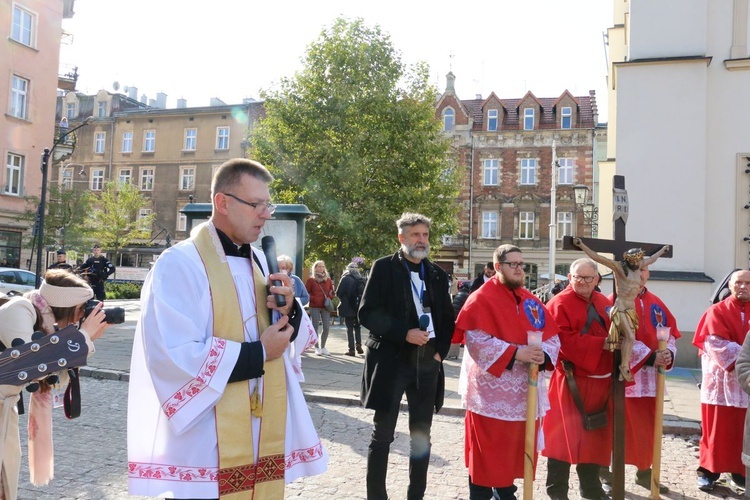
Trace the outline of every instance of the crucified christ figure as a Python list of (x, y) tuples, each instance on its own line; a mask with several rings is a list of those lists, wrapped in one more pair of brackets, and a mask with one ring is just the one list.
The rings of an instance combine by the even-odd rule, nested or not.
[(623, 254), (623, 260), (619, 262), (602, 257), (583, 243), (580, 238), (573, 238), (573, 244), (582, 250), (593, 260), (613, 270), (616, 295), (616, 299), (610, 313), (611, 325), (607, 342), (612, 350), (619, 341), (621, 348), (620, 378), (629, 381), (633, 380), (629, 367), (629, 361), (638, 327), (638, 318), (635, 308), (635, 299), (640, 291), (640, 269), (651, 265), (670, 248), (667, 244), (651, 256), (644, 260), (645, 255), (642, 249), (638, 248), (630, 249)]

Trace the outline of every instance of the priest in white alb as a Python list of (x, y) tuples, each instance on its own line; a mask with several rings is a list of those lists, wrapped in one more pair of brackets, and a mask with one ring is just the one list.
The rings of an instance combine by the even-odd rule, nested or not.
[[(141, 298), (142, 315), (136, 328), (131, 366), (128, 408), (128, 441), (129, 493), (137, 495), (184, 499), (283, 499), (285, 484), (301, 477), (319, 474), (327, 469), (328, 456), (315, 430), (299, 383), (303, 380), (300, 362), (301, 352), (315, 344), (315, 332), (301, 305), (294, 298), (291, 282), (285, 273), (270, 274), (264, 254), (248, 245), (256, 240), (276, 207), (270, 202), (269, 184), (274, 178), (261, 164), (250, 160), (234, 159), (219, 166), (212, 183), (213, 218), (193, 230), (189, 239), (163, 252), (145, 281)], [(287, 306), (279, 307), (273, 294), (285, 295)], [(271, 279), (281, 281), (281, 286), (267, 286)]]

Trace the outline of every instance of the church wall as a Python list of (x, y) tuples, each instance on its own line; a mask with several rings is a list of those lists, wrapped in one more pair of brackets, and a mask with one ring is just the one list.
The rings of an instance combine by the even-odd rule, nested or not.
[(631, 0), (630, 5), (630, 33), (629, 42), (630, 60), (654, 58), (705, 55), (707, 47), (706, 19), (708, 15), (708, 0)]
[(630, 206), (627, 228), (627, 239), (634, 241), (669, 243), (674, 245), (674, 258), (657, 261), (654, 267), (662, 270), (703, 271), (705, 260), (705, 166), (707, 157), (705, 131), (707, 117), (706, 102), (706, 65), (703, 61), (653, 65), (624, 65), (617, 68), (618, 100), (617, 173), (625, 176)]

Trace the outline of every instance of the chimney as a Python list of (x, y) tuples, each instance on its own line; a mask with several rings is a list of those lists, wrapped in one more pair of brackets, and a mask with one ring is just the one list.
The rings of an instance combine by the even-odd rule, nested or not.
[(477, 100), (481, 100), (482, 98), (482, 94), (475, 94), (475, 99)]
[(144, 94), (142, 94), (140, 98), (140, 103), (145, 104), (149, 103), (148, 102), (148, 99), (146, 95)]
[(156, 96), (156, 106), (161, 109), (166, 109), (167, 105), (167, 94), (166, 94), (162, 92), (158, 92)]
[(451, 70), (446, 76), (447, 82), (446, 88), (446, 92), (454, 92), (455, 94), (455, 77)]
[(128, 97), (134, 100), (137, 100), (138, 96), (138, 88), (133, 86), (129, 87), (127, 93)]
[(176, 106), (178, 109), (182, 109), (187, 108), (187, 100), (183, 98), (179, 98), (176, 102)]
[(210, 106), (225, 106), (226, 104), (221, 99), (214, 97), (213, 96), (210, 100)]
[(154, 99), (148, 99), (148, 106), (152, 107), (156, 107), (156, 100)]
[(592, 110), (593, 118), (594, 125), (598, 124), (598, 106), (596, 100), (595, 90), (590, 90), (589, 93)]

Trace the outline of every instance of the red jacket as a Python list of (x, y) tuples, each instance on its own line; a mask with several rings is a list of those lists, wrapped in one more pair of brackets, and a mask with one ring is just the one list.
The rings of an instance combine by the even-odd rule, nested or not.
[(309, 308), (315, 308), (324, 309), (324, 299), (326, 295), (331, 299), (335, 296), (334, 288), (332, 280), (328, 278), (322, 283), (316, 281), (313, 276), (307, 279), (305, 286), (310, 296)]

